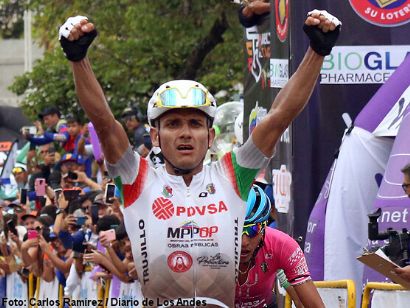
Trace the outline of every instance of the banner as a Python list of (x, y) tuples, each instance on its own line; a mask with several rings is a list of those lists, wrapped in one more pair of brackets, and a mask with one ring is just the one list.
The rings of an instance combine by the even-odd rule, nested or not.
[[(382, 83), (400, 63), (403, 59), (410, 43), (410, 24), (394, 20), (387, 24), (383, 24), (382, 15), (386, 18), (403, 13), (407, 22), (409, 15), (403, 11), (408, 10), (409, 0), (384, 1), (380, 0), (353, 0), (345, 1), (323, 0), (308, 0), (299, 2), (291, 8), (291, 32), (290, 75), (294, 74), (310, 42), (301, 28), (307, 13), (315, 8), (324, 9), (338, 17), (343, 22), (341, 34), (332, 55), (326, 58), (321, 74), (332, 72), (346, 77), (344, 83), (334, 83), (334, 79), (327, 82), (322, 74), (322, 83), (318, 83), (307, 106), (294, 122), (292, 128), (293, 158), (293, 177), (292, 188), (295, 207), (294, 237), (305, 237), (310, 212), (319, 194), (334, 160), (334, 154), (340, 146), (340, 141), (344, 133), (345, 125), (341, 117), (343, 113), (348, 113), (354, 120)], [(358, 118), (354, 123), (372, 133), (393, 105), (385, 113), (380, 109), (372, 108), (375, 119), (380, 119), (372, 130), (358, 124)], [(358, 71), (364, 74), (371, 74), (374, 80), (357, 78), (356, 83), (351, 83), (352, 77), (346, 74), (354, 74)], [(397, 95), (394, 89), (391, 94), (387, 92), (380, 97), (380, 102), (385, 97), (391, 97)], [(381, 22), (376, 22), (369, 14), (377, 14)], [(406, 87), (393, 99), (395, 103)], [(365, 9), (359, 11), (356, 4)], [(377, 79), (382, 73), (383, 81)], [(402, 76), (408, 75), (408, 69)], [(367, 122), (372, 117), (367, 117)]]
[(329, 56), (325, 57), (324, 63), (321, 70), (320, 79), (320, 84), (382, 84), (386, 82), (410, 52), (410, 45), (390, 46), (392, 45), (385, 45), (381, 46), (335, 46)]
[(351, 279), (355, 281), (356, 289), (356, 294), (360, 294), (363, 271), (363, 265), (355, 258), (362, 254), (364, 248), (367, 244), (367, 231), (368, 215), (372, 210), (372, 203), (376, 196), (378, 188), (377, 175), (384, 172), (393, 141), (388, 138), (375, 137), (369, 132), (356, 126), (350, 133), (345, 136), (341, 146), (334, 174), (326, 209), (324, 252), (324, 280), (333, 280)]
[(320, 281), (324, 280), (324, 247), (325, 223), (326, 209), (333, 177), (334, 170), (337, 162), (336, 158), (331, 168), (317, 200), (309, 218), (306, 234), (306, 238), (304, 248), (305, 257), (313, 280), (316, 281)]

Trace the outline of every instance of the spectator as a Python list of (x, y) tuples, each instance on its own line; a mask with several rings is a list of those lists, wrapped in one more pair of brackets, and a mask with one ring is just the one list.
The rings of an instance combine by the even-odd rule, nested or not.
[(64, 119), (61, 119), (61, 114), (57, 107), (46, 107), (39, 115), (39, 119), (43, 121), (43, 122), (46, 127), (46, 131), (41, 136), (37, 136), (31, 135), (26, 132), (23, 133), (27, 140), (31, 142), (31, 144), (38, 146), (39, 145), (50, 144), (48, 143), (56, 142), (55, 146), (58, 147), (58, 143), (65, 143), (67, 140), (67, 135), (65, 134), (67, 131), (67, 127)]
[(144, 135), (147, 133), (143, 121), (144, 116), (138, 108), (134, 107), (128, 107), (123, 111), (122, 116), (122, 120), (125, 126), (130, 137), (130, 142), (133, 146), (136, 151), (140, 146), (144, 144)]
[(40, 146), (40, 158), (37, 162), (36, 168), (33, 171), (32, 175), (29, 180), (29, 187), (32, 192), (34, 189), (35, 178), (45, 178), (48, 185), (50, 185), (53, 189), (59, 187), (60, 187), (61, 173), (57, 169), (56, 165), (60, 157), (61, 156), (57, 153), (53, 144), (47, 144)]
[(12, 168), (12, 173), (17, 184), (18, 189), (28, 189), (29, 187), (29, 173), (28, 173), (26, 165), (20, 163), (16, 163), (13, 169)]

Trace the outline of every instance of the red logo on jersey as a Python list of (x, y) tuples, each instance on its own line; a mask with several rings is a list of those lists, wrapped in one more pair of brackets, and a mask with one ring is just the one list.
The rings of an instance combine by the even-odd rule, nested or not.
[(357, 14), (363, 19), (370, 23), (380, 26), (398, 26), (406, 23), (410, 21), (410, 0), (349, 0), (351, 5)]
[(162, 197), (158, 197), (154, 202), (152, 206), (153, 213), (158, 219), (162, 220), (166, 220), (173, 216), (174, 212), (174, 206), (172, 202), (168, 199)]
[(178, 273), (182, 273), (188, 271), (191, 267), (193, 263), (192, 258), (189, 254), (183, 251), (175, 251), (169, 255), (167, 259), (167, 263), (170, 269), (174, 272)]
[(166, 220), (170, 218), (175, 214), (177, 216), (191, 217), (197, 215), (203, 216), (209, 214), (215, 214), (228, 211), (227, 207), (223, 201), (221, 201), (217, 204), (212, 204), (197, 206), (174, 206), (172, 202), (168, 199), (162, 197), (158, 197), (154, 202), (152, 206), (153, 213), (158, 219), (162, 220)]

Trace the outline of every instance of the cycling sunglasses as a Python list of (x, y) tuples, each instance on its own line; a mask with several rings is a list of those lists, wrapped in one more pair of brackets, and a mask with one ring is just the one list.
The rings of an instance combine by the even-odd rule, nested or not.
[(261, 222), (263, 223), (258, 223), (254, 224), (244, 225), (242, 233), (242, 235), (246, 235), (252, 238), (256, 236), (263, 231), (266, 226), (266, 222)]
[(205, 91), (198, 87), (193, 87), (189, 88), (187, 93), (181, 93), (179, 89), (170, 87), (165, 89), (158, 94), (158, 98), (156, 102), (156, 107), (178, 108), (181, 107), (194, 107), (211, 106), (212, 104), (207, 95)]

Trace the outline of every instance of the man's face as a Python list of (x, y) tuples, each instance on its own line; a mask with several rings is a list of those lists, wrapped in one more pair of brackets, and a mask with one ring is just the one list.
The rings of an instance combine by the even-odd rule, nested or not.
[[(151, 137), (154, 146), (159, 146), (164, 156), (168, 160), (175, 166), (182, 169), (194, 169), (193, 174), (202, 170), (202, 162), (209, 147), (212, 143), (215, 136), (214, 129), (208, 128), (207, 117), (203, 112), (193, 109), (178, 109), (169, 111), (162, 116), (159, 122), (159, 129), (154, 128), (150, 130)], [(166, 163), (167, 171), (173, 174), (173, 167)]]
[(40, 147), (40, 153), (45, 165), (51, 165), (55, 164), (55, 150), (48, 144), (47, 144)]
[(71, 123), (67, 123), (67, 130), (69, 135), (73, 137), (75, 137), (81, 132), (81, 128), (82, 128), (80, 124), (76, 122), (69, 122)]
[(402, 186), (404, 190), (408, 197), (410, 197), (410, 176), (406, 174), (404, 174), (403, 182)]
[(43, 117), (43, 121), (44, 123), (47, 128), (54, 128), (57, 124), (59, 120), (59, 118), (57, 114), (49, 114), (51, 115), (46, 115)]
[(242, 244), (240, 260), (241, 263), (246, 263), (250, 261), (252, 257), (255, 250), (259, 244), (263, 235), (262, 233), (258, 233), (256, 236), (252, 237), (252, 238), (247, 235), (242, 235)]
[(18, 185), (19, 184), (24, 184), (26, 183), (28, 178), (28, 174), (27, 172), (22, 170), (21, 172), (17, 172), (13, 173), (15, 179)]
[(133, 132), (134, 129), (140, 124), (138, 120), (134, 117), (136, 116), (128, 116), (124, 117), (124, 122), (128, 132)]

